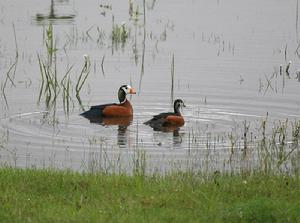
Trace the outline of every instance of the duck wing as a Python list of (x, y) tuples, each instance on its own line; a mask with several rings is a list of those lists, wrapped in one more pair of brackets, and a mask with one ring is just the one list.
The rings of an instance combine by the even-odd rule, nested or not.
[(166, 113), (161, 113), (157, 115), (153, 116), (153, 118), (151, 119), (155, 120), (164, 119), (168, 116), (171, 115), (175, 115), (175, 113), (171, 112), (164, 112)]
[(105, 104), (92, 106), (91, 105), (90, 110), (95, 109), (99, 110), (103, 110), (105, 107), (115, 105), (119, 105), (115, 103), (108, 103), (110, 104)]
[(89, 118), (98, 117), (103, 115), (103, 110), (108, 106), (117, 105), (119, 104), (113, 103), (109, 103), (111, 104), (106, 104), (91, 106), (90, 109), (80, 114), (81, 115), (87, 118)]
[(143, 124), (148, 125), (149, 125), (153, 127), (153, 126), (162, 125), (166, 122), (166, 118), (170, 115), (175, 115), (175, 113), (171, 112), (167, 112), (165, 113), (161, 113), (157, 115), (153, 116), (154, 117)]

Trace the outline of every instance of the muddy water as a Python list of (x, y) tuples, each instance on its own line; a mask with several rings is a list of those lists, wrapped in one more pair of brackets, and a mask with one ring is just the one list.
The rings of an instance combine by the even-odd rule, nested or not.
[[(144, 154), (148, 171), (164, 171), (178, 168), (217, 169), (232, 168), (232, 162), (228, 168), (229, 149), (232, 142), (228, 136), (231, 132), (237, 137), (236, 152), (240, 153), (239, 142), (243, 142), (244, 121), (250, 125), (251, 137), (259, 140), (262, 120), (268, 115), (269, 124), (287, 119), (292, 122), (300, 117), (299, 82), (296, 72), (299, 68), (298, 45), (299, 41), (297, 9), (297, 1), (288, 0), (242, 1), (235, 0), (197, 1), (146, 1), (144, 26), (143, 1), (132, 1), (133, 12), (131, 16), (129, 1), (53, 1), (30, 1), (0, 1), (0, 69), (1, 75), (0, 124), (0, 159), (2, 165), (65, 168), (80, 170), (92, 170), (121, 171), (130, 169), (137, 165), (144, 165)], [(70, 67), (71, 98), (68, 114), (64, 109), (62, 93), (59, 92), (54, 105), (45, 106), (46, 97), (43, 93), (39, 104), (38, 100), (42, 83), (37, 54), (46, 61), (45, 33), (52, 23), (56, 46), (56, 64), (59, 81)], [(128, 83), (137, 89), (138, 94), (130, 98), (134, 108), (134, 117), (131, 124), (126, 128), (115, 125), (107, 126), (92, 123), (78, 114), (91, 105), (116, 102), (118, 86)], [(182, 111), (186, 121), (185, 126), (174, 132), (157, 132), (142, 123), (158, 113), (172, 110), (172, 97), (185, 100), (186, 108)], [(75, 87), (84, 63), (83, 55), (88, 55), (91, 62), (90, 73), (80, 93), (81, 105), (75, 95)], [(124, 22), (129, 35), (124, 43), (114, 44), (111, 38), (113, 24), (120, 26)], [(171, 92), (171, 72), (173, 54), (174, 58), (174, 92)], [(293, 61), (288, 74), (284, 71), (289, 61)]]

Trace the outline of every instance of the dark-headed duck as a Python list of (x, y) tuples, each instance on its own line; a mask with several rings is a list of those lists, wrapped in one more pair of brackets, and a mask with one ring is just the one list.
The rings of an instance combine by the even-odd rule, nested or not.
[(185, 106), (184, 102), (180, 99), (176, 99), (174, 102), (174, 112), (171, 112), (161, 113), (157, 115), (153, 116), (154, 117), (143, 124), (151, 126), (154, 130), (163, 130), (166, 128), (177, 128), (183, 126), (185, 122), (183, 117), (180, 112), (180, 108)]

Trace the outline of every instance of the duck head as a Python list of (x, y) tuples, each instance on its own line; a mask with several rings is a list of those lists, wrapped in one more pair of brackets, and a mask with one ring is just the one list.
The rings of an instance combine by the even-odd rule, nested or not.
[(181, 99), (176, 99), (174, 102), (174, 111), (176, 114), (180, 114), (180, 110), (182, 107), (186, 107), (184, 103)]
[(127, 94), (136, 94), (136, 92), (134, 88), (133, 88), (129, 85), (123, 85), (119, 88), (118, 93), (118, 98), (120, 102), (120, 103), (124, 103), (127, 100), (126, 97)]

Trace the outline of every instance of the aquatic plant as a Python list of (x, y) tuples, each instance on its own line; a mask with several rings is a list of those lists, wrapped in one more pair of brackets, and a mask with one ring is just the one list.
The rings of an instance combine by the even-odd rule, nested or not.
[(82, 88), (90, 73), (91, 67), (91, 63), (88, 55), (84, 55), (84, 64), (82, 68), (81, 72), (78, 78), (77, 83), (75, 87), (76, 93), (76, 98), (77, 98), (80, 105), (82, 104), (81, 101), (80, 96), (80, 92)]
[(113, 24), (111, 34), (111, 36), (113, 47), (118, 48), (119, 44), (121, 44), (123, 48), (126, 42), (129, 37), (129, 31), (127, 27), (126, 28), (126, 23), (124, 22), (120, 25), (114, 23), (114, 18), (113, 20)]
[(211, 173), (214, 171), (219, 171), (222, 173), (237, 173), (250, 174), (254, 172), (259, 172), (265, 174), (290, 174), (299, 176), (300, 170), (300, 148), (299, 144), (300, 136), (300, 120), (291, 121), (287, 120), (270, 122), (268, 115), (258, 123), (252, 123), (246, 120), (241, 123), (237, 123), (236, 127), (230, 132), (218, 133), (217, 135), (207, 131), (207, 127), (202, 130), (198, 126), (189, 130), (187, 140), (189, 159), (188, 167), (196, 172), (205, 173)]
[(101, 68), (103, 76), (105, 76), (104, 65), (105, 55), (103, 55), (101, 62)]
[(171, 102), (173, 105), (174, 97), (174, 81), (175, 69), (174, 54), (172, 55), (171, 70)]
[(7, 100), (5, 91), (8, 81), (10, 81), (11, 85), (15, 87), (14, 79), (16, 74), (17, 67), (19, 55), (19, 53), (16, 34), (14, 23), (13, 25), (13, 29), (15, 44), (15, 57), (14, 61), (6, 73), (6, 78), (3, 84), (2, 86), (1, 84), (2, 95), (5, 101), (7, 108), (8, 106), (8, 102)]
[(74, 107), (74, 104), (72, 98), (70, 94), (71, 90), (71, 81), (70, 76), (69, 74), (73, 67), (72, 65), (67, 71), (65, 75), (62, 79), (61, 81), (61, 85), (63, 89), (63, 94), (62, 96), (63, 100), (63, 104), (64, 110), (66, 114), (69, 114), (70, 102), (70, 100), (73, 104)]
[(57, 78), (56, 59), (56, 55), (57, 49), (55, 45), (52, 23), (51, 25), (50, 23), (46, 31), (46, 39), (44, 40), (47, 54), (47, 60), (44, 61), (38, 53), (38, 56), (37, 54), (40, 71), (40, 73), (42, 81), (40, 89), (40, 95), (39, 93), (38, 103), (40, 103), (43, 93), (45, 96), (45, 101), (46, 107), (48, 107), (56, 101), (59, 88)]
[[(299, 164), (294, 165), (292, 161), (294, 158), (299, 159), (299, 139), (300, 121), (294, 121), (289, 124), (288, 119), (281, 121), (275, 122), (271, 130), (269, 135), (267, 134), (268, 122), (268, 114), (262, 121), (260, 131), (261, 136), (256, 137), (260, 139), (256, 142), (252, 141), (248, 142), (245, 138), (244, 139), (244, 151), (246, 148), (249, 153), (253, 152), (251, 156), (253, 160), (253, 164), (255, 167), (255, 160), (257, 160), (257, 166), (259, 171), (265, 174), (270, 174), (278, 172), (286, 172), (295, 173), (296, 170), (299, 169)], [(248, 127), (244, 130), (248, 133)], [(244, 137), (246, 136), (244, 132)], [(253, 157), (258, 156), (255, 158)]]
[(289, 70), (290, 66), (292, 63), (290, 60), (286, 66), (286, 70), (285, 70), (287, 75), (289, 75)]
[(146, 162), (147, 164), (146, 152), (145, 150), (137, 149), (135, 149), (134, 152), (132, 159), (133, 163), (133, 173), (134, 175), (145, 176), (146, 174)]
[[(56, 53), (58, 50), (55, 43), (54, 38), (53, 26), (50, 24), (46, 30), (45, 40), (44, 40), (46, 48), (47, 56), (47, 60), (42, 59), (41, 55), (37, 55), (41, 79), (40, 94), (39, 92), (38, 102), (39, 104), (44, 96), (46, 107), (49, 108), (56, 105), (57, 98), (61, 93), (62, 99), (63, 107), (66, 114), (69, 114), (71, 102), (74, 108), (74, 104), (72, 98), (73, 93), (72, 90), (72, 82), (70, 76), (74, 66), (67, 66), (66, 70), (61, 79), (58, 77), (62, 76), (58, 74), (57, 67)], [(87, 79), (90, 72), (91, 66), (90, 60), (88, 56), (84, 56), (84, 65), (82, 69), (76, 84), (75, 89), (75, 94), (78, 101), (81, 106), (80, 93)]]

